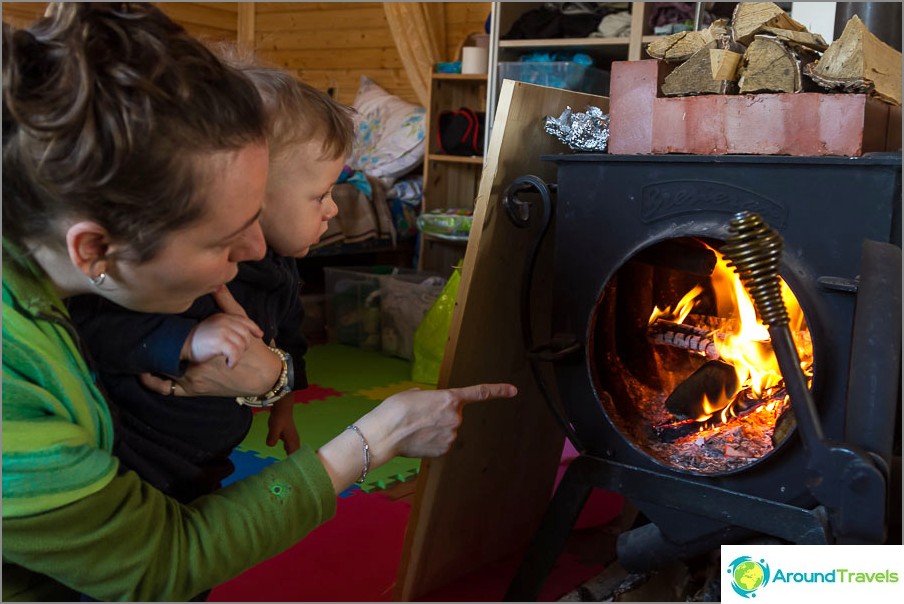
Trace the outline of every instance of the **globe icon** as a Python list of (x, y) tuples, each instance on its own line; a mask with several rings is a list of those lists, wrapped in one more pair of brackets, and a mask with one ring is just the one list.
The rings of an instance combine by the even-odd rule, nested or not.
[(737, 565), (734, 570), (733, 576), (735, 584), (745, 591), (750, 592), (754, 591), (762, 585), (764, 581), (764, 573), (762, 567), (757, 563), (751, 560), (747, 560)]

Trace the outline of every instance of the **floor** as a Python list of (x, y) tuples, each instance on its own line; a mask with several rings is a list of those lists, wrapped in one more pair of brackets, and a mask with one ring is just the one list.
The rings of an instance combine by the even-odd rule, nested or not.
[[(251, 569), (213, 590), (209, 601), (391, 601), (416, 485), (418, 461), (398, 458), (375, 474), (363, 487), (353, 486), (339, 496), (336, 516), (287, 551)], [(351, 347), (336, 345), (315, 345), (306, 356), (311, 387), (296, 394), (295, 418), (303, 441), (317, 447), (390, 394), (418, 385), (410, 381), (410, 362)], [(617, 495), (600, 491), (593, 493), (541, 595), (540, 601), (556, 601), (605, 570), (614, 558), (614, 538), (618, 533), (622, 499)], [(417, 599), (421, 601), (501, 601), (522, 555), (518, 553)], [(284, 457), (280, 448), (266, 447), (266, 413), (257, 413), (251, 432), (232, 457), (237, 464), (236, 480)], [(566, 447), (560, 469), (560, 477), (575, 452)]]

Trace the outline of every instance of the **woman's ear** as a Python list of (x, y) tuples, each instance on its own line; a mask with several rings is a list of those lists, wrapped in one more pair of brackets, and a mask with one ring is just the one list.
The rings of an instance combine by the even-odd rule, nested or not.
[(101, 273), (106, 272), (107, 257), (111, 244), (109, 233), (97, 223), (92, 221), (81, 221), (70, 226), (66, 233), (67, 250), (73, 264), (90, 279), (96, 278)]

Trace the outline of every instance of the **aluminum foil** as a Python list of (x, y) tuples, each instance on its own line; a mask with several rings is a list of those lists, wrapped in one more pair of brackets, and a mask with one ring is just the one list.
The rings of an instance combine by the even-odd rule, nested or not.
[(588, 106), (585, 112), (574, 112), (568, 105), (565, 110), (558, 118), (547, 116), (544, 127), (545, 131), (555, 136), (572, 149), (582, 151), (606, 152), (609, 135), (609, 116), (598, 107)]

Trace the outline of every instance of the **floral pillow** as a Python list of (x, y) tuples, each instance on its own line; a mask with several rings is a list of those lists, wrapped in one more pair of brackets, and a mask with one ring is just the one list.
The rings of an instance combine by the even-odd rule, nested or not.
[(354, 148), (349, 164), (354, 168), (390, 184), (398, 177), (409, 172), (423, 160), (425, 149), (425, 109), (391, 94), (365, 76), (361, 76), (360, 85), (353, 106), (357, 110), (356, 137)]

